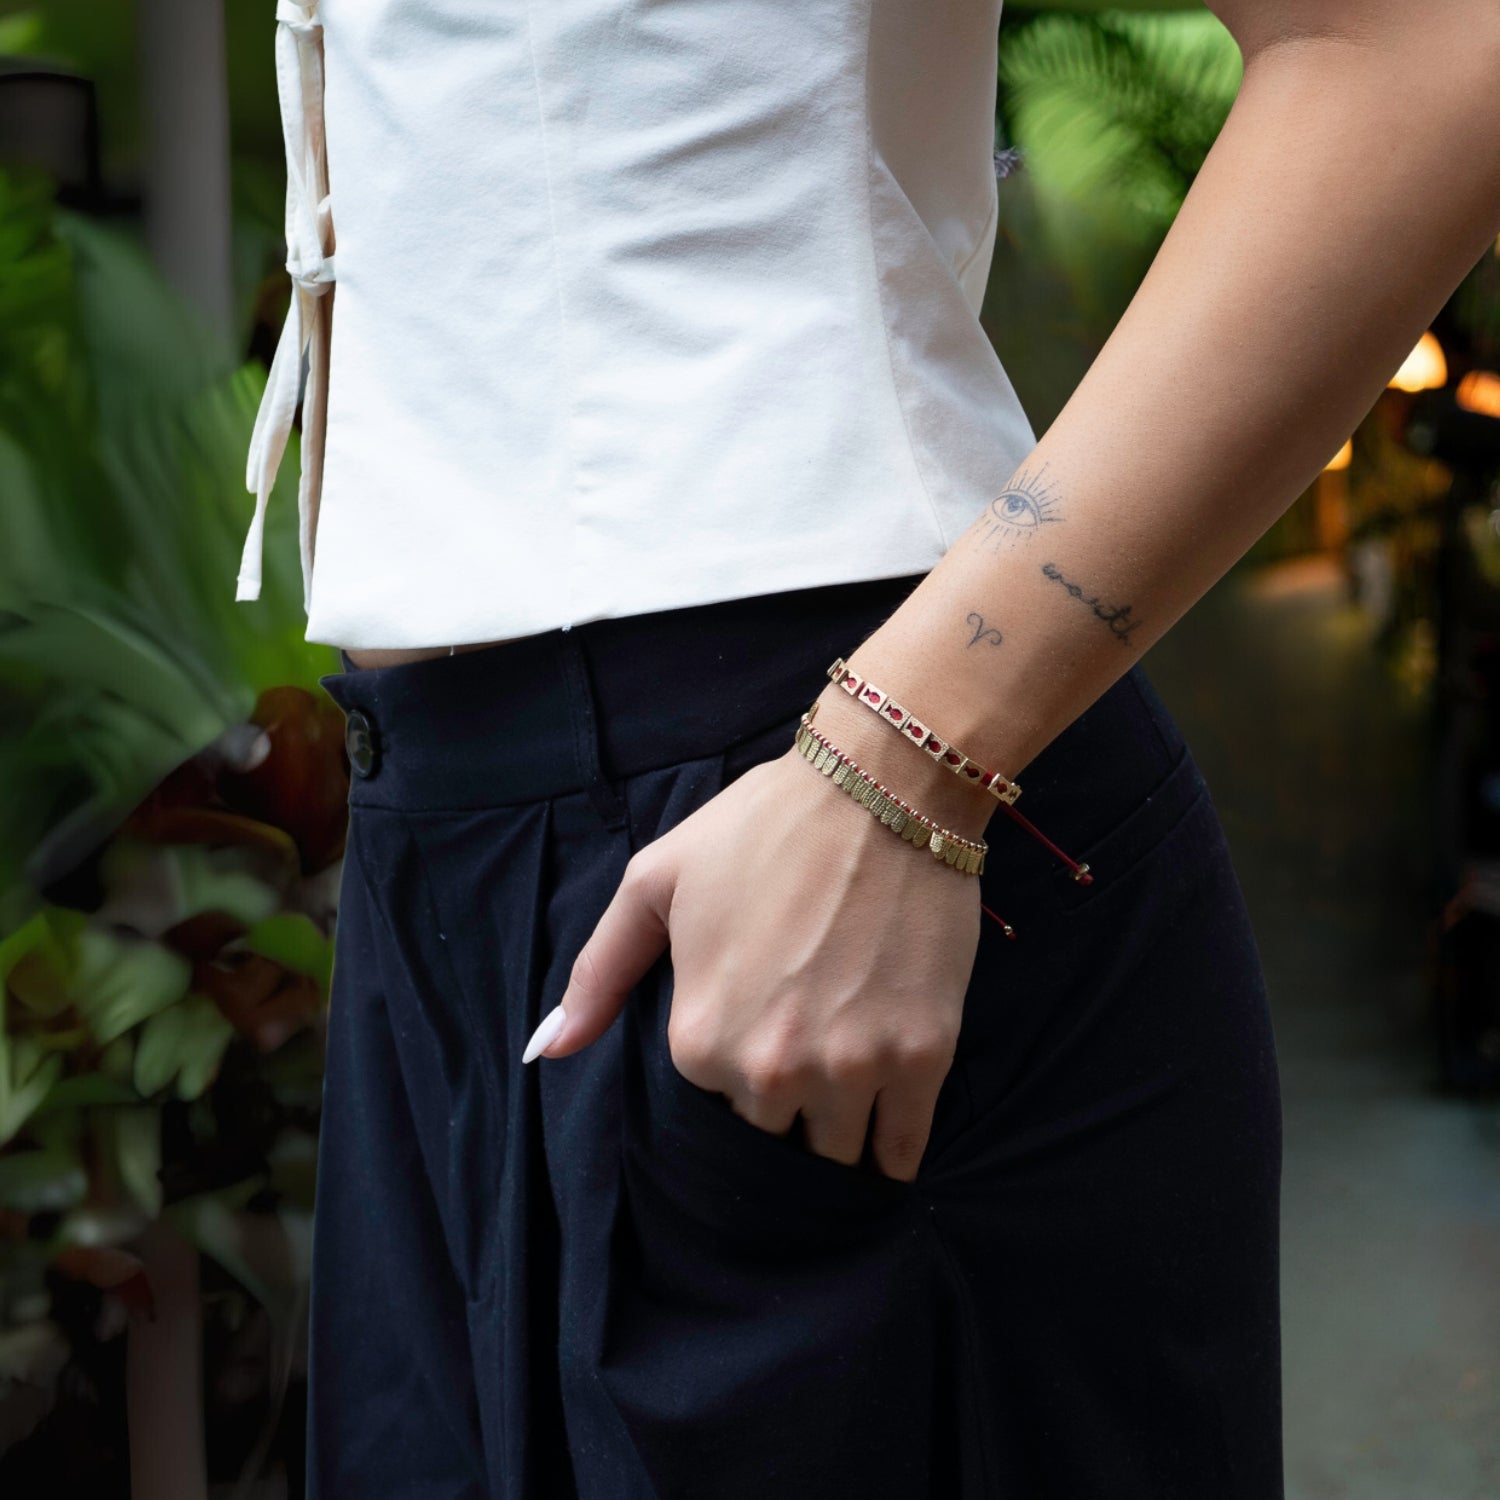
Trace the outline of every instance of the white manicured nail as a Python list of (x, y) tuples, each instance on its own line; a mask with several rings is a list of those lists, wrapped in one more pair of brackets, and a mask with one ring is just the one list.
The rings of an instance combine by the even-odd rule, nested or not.
[(531, 1061), (555, 1039), (562, 1029), (567, 1019), (563, 1005), (558, 1005), (542, 1020), (528, 1042), (522, 1057), (523, 1064)]

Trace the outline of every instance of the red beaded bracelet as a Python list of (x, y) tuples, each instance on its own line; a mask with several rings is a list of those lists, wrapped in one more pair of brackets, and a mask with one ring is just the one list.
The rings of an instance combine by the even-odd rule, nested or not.
[(940, 763), (966, 780), (989, 792), (1002, 803), (1013, 804), (1021, 794), (1021, 787), (998, 772), (988, 770), (939, 737), (881, 690), (848, 667), (843, 658), (837, 658), (826, 672), (834, 684), (879, 715)]

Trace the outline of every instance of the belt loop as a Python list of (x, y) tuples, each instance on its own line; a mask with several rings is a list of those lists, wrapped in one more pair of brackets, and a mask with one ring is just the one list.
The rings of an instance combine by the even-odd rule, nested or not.
[(607, 828), (618, 831), (628, 826), (628, 808), (615, 785), (606, 780), (602, 769), (595, 699), (581, 645), (576, 632), (559, 633), (558, 642), (564, 678), (568, 689), (575, 761), (579, 772), (586, 783), (595, 808)]

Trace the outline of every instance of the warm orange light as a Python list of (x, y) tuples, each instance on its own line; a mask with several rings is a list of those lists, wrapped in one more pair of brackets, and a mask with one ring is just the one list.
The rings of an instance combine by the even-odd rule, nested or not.
[(1485, 370), (1474, 370), (1462, 377), (1456, 391), (1456, 402), (1462, 409), (1490, 417), (1500, 418), (1500, 374)]
[(1325, 471), (1348, 469), (1352, 459), (1352, 438), (1346, 440), (1339, 450), (1324, 466)]
[(1441, 388), (1447, 381), (1446, 361), (1441, 346), (1430, 330), (1424, 334), (1388, 383), (1390, 387), (1409, 392)]

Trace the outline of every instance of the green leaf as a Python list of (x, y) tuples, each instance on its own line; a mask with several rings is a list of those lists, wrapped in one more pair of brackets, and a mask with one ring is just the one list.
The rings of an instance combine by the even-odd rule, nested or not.
[(330, 987), (334, 945), (304, 913), (280, 912), (254, 925), (240, 940), (241, 947), (278, 963), (288, 970), (313, 978), (326, 995)]
[(40, 911), (0, 943), (0, 986), (4, 983), (20, 960), (38, 949), (42, 949), (49, 961), (61, 971), (65, 968), (66, 958), (46, 911)]
[(95, 1072), (60, 1078), (52, 1087), (37, 1111), (37, 1115), (45, 1115), (53, 1111), (74, 1110), (139, 1103), (139, 1097), (133, 1087), (102, 1073)]
[(48, 912), (39, 912), (0, 944), (0, 1146), (10, 1141), (42, 1104), (63, 1070), (63, 1057), (35, 1036), (11, 1036), (8, 1017), (11, 1000), (7, 982), (19, 962), (37, 953), (63, 973), (69, 961)]
[(41, 19), (35, 12), (22, 12), (0, 17), (0, 55), (15, 56), (31, 52), (39, 46), (42, 34)]
[(211, 911), (225, 913), (246, 926), (266, 919), (281, 904), (278, 893), (255, 876), (234, 866), (245, 857), (236, 849), (212, 850), (199, 846), (179, 846), (172, 851), (182, 896), (182, 914), (183, 918)]
[(245, 927), (264, 920), (280, 906), (280, 895), (263, 881), (243, 868), (247, 856), (237, 848), (211, 849), (202, 845), (159, 845), (119, 837), (101, 855), (100, 868), (108, 893), (101, 917), (153, 938), (184, 920), (208, 912), (221, 912)]
[(1115, 11), (1128, 12), (1171, 12), (1188, 11), (1205, 12), (1204, 0), (1026, 0), (1006, 8), (1005, 14), (1009, 16), (1017, 12), (1030, 11), (1057, 11), (1069, 13), (1085, 13)]
[(97, 1073), (123, 1085), (129, 1085), (133, 1091), (133, 1066), (135, 1039), (133, 1035), (127, 1034), (119, 1037), (101, 1049), (97, 1063)]
[(152, 1219), (161, 1214), (163, 1197), (159, 1171), (161, 1164), (161, 1111), (157, 1105), (115, 1111), (113, 1117), (114, 1151), (122, 1182), (136, 1204)]
[(177, 1094), (186, 1101), (199, 1097), (212, 1081), (227, 1046), (234, 1036), (234, 1029), (210, 998), (191, 994), (187, 998), (150, 1018), (140, 1036), (135, 1059), (135, 1083), (140, 1094), (149, 1098), (175, 1081)]
[(1165, 228), (1174, 216), (1226, 119), (1239, 85), (1243, 60), (1233, 37), (1214, 16), (1196, 5), (1197, 14), (1129, 15), (1113, 7), (1098, 16), (1058, 14), (1034, 18), (1008, 36), (1002, 25), (1000, 74), (1004, 116), (1031, 172), (1076, 203), (1108, 202), (1135, 219)]
[(50, 1389), (73, 1355), (68, 1338), (59, 1325), (50, 1318), (40, 1318), (0, 1332), (0, 1381)]
[(55, 1147), (47, 1149), (14, 1151), (0, 1156), (0, 1206), (27, 1214), (64, 1210), (82, 1201), (88, 1191), (88, 1177), (80, 1159), (74, 1151)]
[(99, 1042), (108, 1043), (183, 998), (192, 979), (189, 961), (153, 942), (122, 938), (94, 926), (79, 934), (78, 963), (72, 986), (73, 997)]
[(310, 1261), (311, 1215), (290, 1211), (273, 1214), (246, 1212), (243, 1205), (265, 1184), (258, 1178), (227, 1189), (174, 1203), (165, 1210), (164, 1217), (188, 1239), (234, 1276), (266, 1308), (281, 1329), (288, 1328), (300, 1313)]
[(233, 719), (226, 703), (205, 702), (167, 652), (121, 618), (108, 619), (86, 604), (48, 605), (32, 604), (27, 627), (0, 631), (0, 670), (14, 673), (24, 669), (43, 675), (65, 661), (70, 681), (108, 699), (128, 688), (129, 701), (144, 730), (163, 745), (169, 758), (146, 769), (155, 780), (215, 738)]
[(11, 1037), (3, 1031), (3, 998), (0, 998), (0, 1146), (10, 1141), (39, 1107), (62, 1072), (63, 1056), (45, 1049), (34, 1037)]

